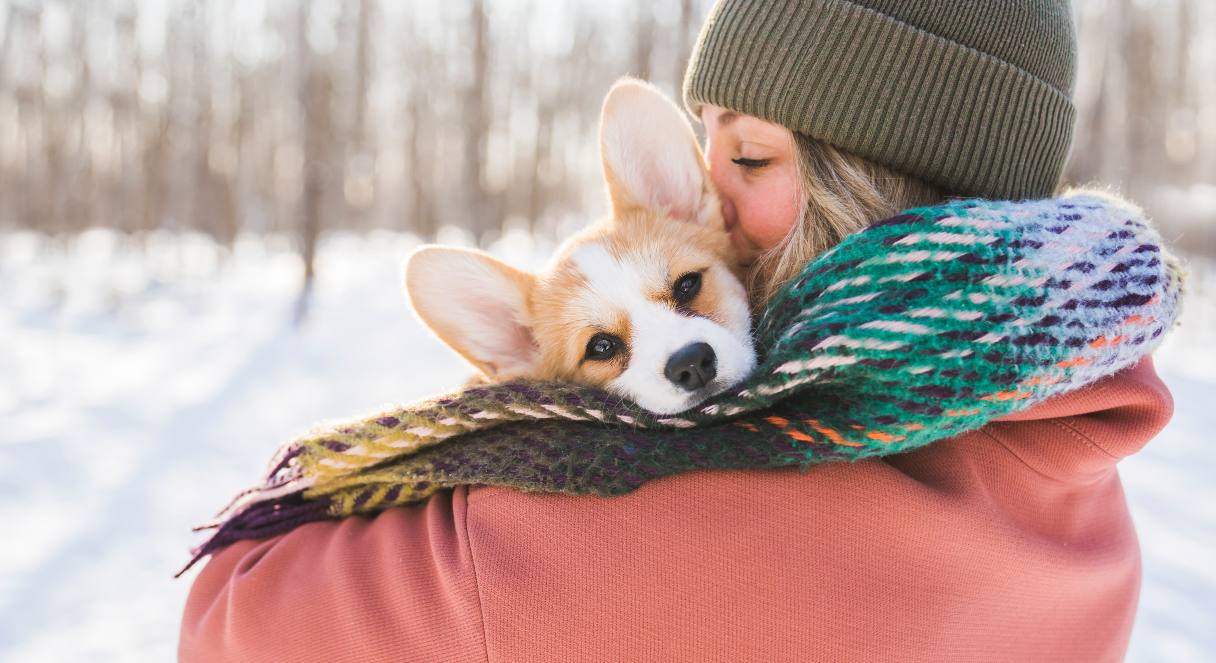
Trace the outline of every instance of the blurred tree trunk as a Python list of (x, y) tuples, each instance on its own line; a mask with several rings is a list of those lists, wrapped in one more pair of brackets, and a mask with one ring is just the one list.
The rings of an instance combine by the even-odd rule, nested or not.
[(139, 172), (137, 161), (140, 117), (138, 95), (140, 71), (140, 59), (136, 31), (136, 17), (133, 9), (117, 11), (113, 18), (116, 41), (116, 70), (125, 74), (122, 85), (110, 87), (107, 94), (111, 113), (111, 148), (110, 181), (108, 193), (103, 200), (105, 206), (98, 212), (98, 218), (114, 225), (129, 235), (137, 229), (142, 202), (138, 194)]
[(1123, 101), (1126, 109), (1127, 124), (1123, 133), (1127, 141), (1129, 158), (1125, 164), (1124, 185), (1133, 197), (1144, 200), (1163, 170), (1162, 155), (1165, 143), (1163, 127), (1168, 120), (1161, 111), (1168, 98), (1161, 86), (1157, 70), (1159, 58), (1153, 21), (1153, 13), (1136, 6), (1136, 0), (1119, 0), (1124, 18), (1121, 35), (1121, 51), (1125, 56), (1125, 81)]
[(1193, 91), (1192, 64), (1195, 25), (1197, 18), (1194, 0), (1177, 0), (1174, 43), (1172, 55), (1173, 67), (1173, 79), (1170, 86), (1170, 100), (1167, 120), (1166, 152), (1170, 162), (1169, 175), (1170, 183), (1176, 185), (1189, 185), (1195, 180), (1199, 136), (1196, 104)]
[[(64, 137), (63, 114), (53, 99), (49, 99), (46, 84), (39, 84), (35, 86), (37, 105), (35, 109), (41, 131), (38, 142), (42, 149), (44, 185), (26, 192), (34, 202), (32, 206), (34, 225), (45, 224), (52, 234), (62, 234), (68, 230), (65, 222), (63, 185), (65, 174), (63, 170)], [(45, 40), (40, 43), (39, 52), (40, 75), (39, 82), (46, 80), (50, 66), (48, 49)]]
[(528, 180), (529, 184), (529, 191), (526, 214), (528, 218), (529, 230), (534, 233), (538, 231), (540, 219), (544, 216), (547, 197), (543, 173), (544, 163), (551, 151), (552, 129), (555, 111), (551, 100), (538, 100), (538, 113), (531, 157), (531, 176)]
[(681, 101), (683, 78), (691, 52), (693, 41), (697, 33), (698, 26), (694, 24), (695, 16), (695, 7), (694, 0), (680, 0), (680, 13), (676, 27), (677, 41), (673, 70), (672, 85), (677, 102)]
[[(22, 123), (22, 106), (21, 93), (16, 88), (9, 73), (9, 65), (11, 61), (9, 54), (18, 22), (25, 20), (20, 6), (8, 5), (5, 9), (3, 30), (0, 34), (0, 93), (12, 93), (15, 109), (16, 133), (15, 142), (19, 142)], [(21, 194), (22, 189), (20, 181), (29, 175), (13, 172), (0, 161), (0, 198), (0, 223), (12, 220), (21, 223), (23, 211), (16, 201)], [(10, 150), (16, 148), (0, 139), (0, 150)]]
[[(1084, 5), (1079, 6), (1082, 19), (1078, 25), (1079, 39), (1083, 47), (1082, 57), (1087, 57), (1090, 68), (1090, 79), (1079, 81), (1077, 94), (1078, 112), (1071, 155), (1065, 169), (1064, 179), (1068, 184), (1081, 185), (1111, 178), (1110, 165), (1122, 150), (1120, 109), (1118, 104), (1111, 102), (1121, 97), (1121, 65), (1118, 55), (1119, 39), (1111, 38), (1120, 34), (1122, 22), (1122, 7), (1117, 3), (1099, 13), (1086, 12)], [(1087, 86), (1093, 86), (1089, 97), (1082, 96), (1087, 90)]]
[(353, 29), (353, 42), (354, 46), (353, 69), (354, 74), (347, 92), (352, 102), (350, 109), (350, 123), (346, 132), (343, 187), (346, 218), (348, 225), (363, 229), (367, 229), (369, 212), (375, 200), (375, 148), (369, 149), (368, 106), (368, 100), (371, 90), (371, 35), (372, 5), (371, 0), (359, 0), (357, 5), (345, 5), (356, 12)]
[(91, 39), (87, 24), (88, 12), (92, 4), (73, 13), (70, 25), (70, 40), (75, 67), (74, 83), (71, 96), (56, 103), (56, 113), (59, 117), (59, 132), (57, 151), (59, 177), (55, 180), (64, 229), (71, 233), (77, 233), (89, 227), (92, 221), (93, 201), (95, 196), (93, 159), (89, 147), (93, 118), (85, 111), (89, 104), (93, 83), (90, 59), (87, 55)]
[(0, 91), (5, 90), (8, 69), (6, 65), (9, 63), (9, 49), (12, 42), (12, 37), (20, 10), (20, 6), (10, 6), (6, 2), (4, 18), (4, 28), (0, 35)]
[(490, 126), (488, 79), (489, 59), (491, 55), (489, 25), (485, 0), (472, 0), (469, 13), (469, 28), (472, 39), (470, 54), (472, 74), (465, 96), (464, 156), (463, 162), (465, 190), (468, 197), (467, 226), (478, 244), (483, 242), (491, 228), (491, 212), (485, 183), (483, 163), (486, 155)]
[(355, 68), (351, 136), (351, 141), (358, 150), (363, 148), (367, 135), (367, 102), (370, 91), (370, 62), (371, 42), (370, 34), (371, 4), (370, 0), (359, 0), (358, 9), (355, 48)]
[(322, 228), (323, 200), (325, 177), (325, 160), (329, 153), (329, 138), (331, 123), (332, 82), (313, 54), (307, 35), (311, 1), (300, 4), (299, 38), (300, 54), (299, 104), (302, 114), (302, 132), (303, 186), (300, 204), (300, 252), (304, 265), (303, 282), (295, 313), (295, 321), (298, 326), (306, 319), (315, 278), (315, 260), (319, 236)]
[[(438, 229), (433, 194), (436, 167), (434, 163), (436, 134), (434, 111), (430, 100), (438, 91), (438, 82), (429, 76), (435, 67), (435, 59), (430, 45), (424, 38), (416, 37), (404, 41), (400, 54), (403, 61), (412, 65), (405, 68), (402, 84), (404, 91), (403, 115), (407, 126), (402, 155), (404, 163), (402, 170), (408, 197), (403, 209), (405, 228), (415, 233), (425, 241), (433, 241)], [(412, 22), (408, 25), (417, 36), (421, 33), (421, 28)]]
[[(149, 104), (143, 121), (141, 162), (143, 197), (141, 229), (147, 231), (161, 228), (167, 219), (169, 208), (169, 189), (171, 182), (169, 159), (172, 147), (171, 138), (173, 123), (172, 106), (180, 84), (173, 72), (181, 47), (179, 22), (171, 17), (166, 26), (165, 56), (159, 72), (165, 88), (162, 102), (157, 105)], [(141, 64), (140, 71), (141, 78), (149, 72)]]
[(650, 69), (655, 45), (656, 25), (654, 14), (654, 6), (647, 2), (635, 4), (636, 18), (634, 37), (634, 47), (631, 66), (629, 73), (644, 80), (648, 80), (650, 76)]
[(230, 187), (213, 167), (211, 150), (219, 148), (215, 139), (212, 75), (210, 65), (208, 13), (205, 4), (197, 7), (192, 39), (194, 48), (192, 78), (195, 99), (191, 149), (192, 179), (190, 190), (190, 227), (205, 232), (222, 245), (231, 246), (236, 234)]
[(406, 114), (409, 127), (405, 149), (406, 168), (409, 192), (408, 227), (426, 241), (433, 240), (438, 230), (431, 198), (431, 191), (433, 183), (431, 162), (433, 151), (431, 143), (429, 109), (421, 90), (415, 89), (410, 91)]
[(315, 257), (322, 224), (325, 165), (324, 160), (328, 151), (328, 129), (330, 121), (331, 80), (319, 69), (309, 66), (303, 86), (304, 117), (303, 156), (304, 177), (301, 204), (301, 254), (304, 264), (304, 280), (300, 305), (297, 309), (297, 321), (302, 320), (306, 316), (308, 300), (315, 277)]

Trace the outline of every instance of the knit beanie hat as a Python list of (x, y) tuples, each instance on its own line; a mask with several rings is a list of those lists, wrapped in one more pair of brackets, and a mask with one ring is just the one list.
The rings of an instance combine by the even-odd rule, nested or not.
[(684, 103), (697, 116), (702, 104), (712, 104), (765, 119), (942, 188), (947, 193), (1003, 199), (1051, 196), (1060, 179), (1072, 139), (1075, 110), (1071, 100), (1076, 68), (1076, 38), (1069, 0), (718, 0), (703, 27), (684, 78)]

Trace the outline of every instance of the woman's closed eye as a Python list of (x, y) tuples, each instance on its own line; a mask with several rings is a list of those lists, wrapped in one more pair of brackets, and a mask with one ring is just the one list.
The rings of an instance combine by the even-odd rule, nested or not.
[(763, 168), (771, 163), (771, 159), (755, 159), (742, 157), (738, 157), (731, 160), (731, 162), (750, 172), (758, 170)]

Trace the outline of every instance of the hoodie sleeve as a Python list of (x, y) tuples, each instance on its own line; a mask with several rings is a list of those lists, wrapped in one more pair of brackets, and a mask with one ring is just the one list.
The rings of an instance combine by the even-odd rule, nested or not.
[(378, 660), (413, 661), (484, 661), (486, 657), (476, 576), (466, 532), (466, 490), (437, 494), (423, 506), (388, 510), (372, 519), (353, 517), (337, 522), (311, 523), (269, 540), (238, 542), (216, 553), (195, 579), (187, 601), (180, 633), (179, 656), (180, 661), (304, 662), (313, 661), (332, 663)]
[(1052, 398), (1033, 408), (1008, 415), (986, 426), (984, 431), (1032, 468), (1044, 475), (1059, 479), (1084, 480), (1108, 469), (1121, 459), (1137, 452), (1167, 424), (1173, 413), (1173, 399), (1168, 389), (1155, 372), (1150, 356), (1113, 377), (1094, 384), (1087, 388)]

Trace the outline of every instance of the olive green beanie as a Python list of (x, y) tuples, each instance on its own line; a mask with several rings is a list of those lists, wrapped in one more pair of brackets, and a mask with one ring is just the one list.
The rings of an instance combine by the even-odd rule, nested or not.
[(695, 116), (706, 103), (764, 118), (939, 187), (949, 193), (1007, 199), (1051, 196), (1060, 179), (1072, 138), (1075, 110), (1071, 101), (1076, 67), (1076, 35), (1068, 0), (718, 0), (703, 27), (685, 74), (684, 103)]

